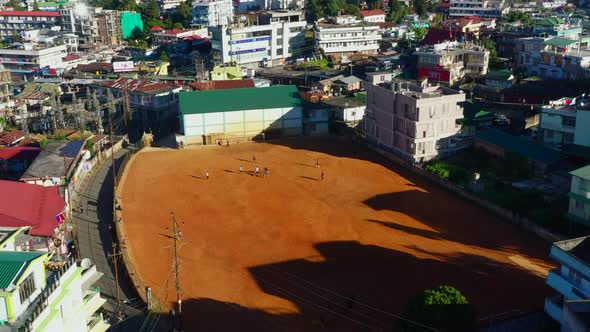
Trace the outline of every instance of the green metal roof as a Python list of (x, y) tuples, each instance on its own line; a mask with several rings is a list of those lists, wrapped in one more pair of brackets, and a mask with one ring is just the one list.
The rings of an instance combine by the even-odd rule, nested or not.
[(4, 251), (0, 251), (0, 289), (6, 289), (13, 283), (15, 279), (24, 268), (33, 260), (45, 254), (41, 252), (22, 252)]
[(486, 79), (499, 80), (507, 80), (513, 75), (511, 70), (509, 69), (504, 69), (500, 70), (497, 70), (488, 72), (486, 76)]
[(550, 18), (545, 18), (538, 20), (534, 23), (534, 25), (543, 26), (556, 26), (564, 23), (565, 22), (561, 19), (554, 17), (548, 17)]
[(185, 115), (190, 114), (196, 114), (220, 112), (228, 112), (242, 110), (267, 109), (271, 108), (294, 107), (300, 107), (303, 103), (296, 86), (290, 85), (286, 86), (274, 86), (263, 88), (251, 88), (216, 90), (210, 90), (186, 92), (179, 92), (179, 98), (180, 112)]
[(570, 45), (573, 44), (577, 43), (577, 40), (574, 40), (566, 38), (560, 37), (554, 37), (550, 39), (545, 41), (544, 40), (544, 44), (562, 48), (565, 48)]
[(575, 176), (586, 180), (590, 180), (590, 165), (587, 165), (587, 166), (577, 169), (571, 172), (570, 173), (570, 174)]
[(505, 150), (519, 155), (529, 159), (546, 163), (552, 163), (558, 161), (560, 158), (560, 153), (556, 151), (549, 149), (534, 143), (520, 136), (514, 136), (500, 130), (493, 128), (483, 130), (476, 132), (476, 137), (479, 139), (503, 148)]

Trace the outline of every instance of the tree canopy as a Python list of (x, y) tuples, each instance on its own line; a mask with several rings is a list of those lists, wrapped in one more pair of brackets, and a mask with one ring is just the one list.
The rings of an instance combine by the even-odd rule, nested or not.
[(399, 23), (403, 17), (410, 14), (411, 12), (410, 8), (407, 7), (403, 5), (398, 1), (400, 0), (391, 0), (388, 4), (390, 10), (389, 11), (389, 17), (390, 21), (394, 22)]
[(22, 2), (17, 0), (10, 0), (3, 6), (9, 7), (13, 7), (15, 11), (16, 10), (18, 11), (25, 10), (25, 8), (26, 7), (22, 6)]
[(466, 297), (461, 294), (456, 288), (449, 286), (439, 286), (419, 293), (408, 303), (402, 317), (407, 320), (400, 321), (400, 329), (405, 332), (425, 332), (429, 330), (417, 324), (410, 323), (408, 320), (433, 328), (446, 332), (459, 331), (469, 332), (476, 331), (476, 312), (474, 307), (470, 305)]
[(534, 22), (533, 21), (529, 14), (524, 12), (516, 11), (511, 11), (506, 15), (505, 20), (508, 22), (519, 22), (524, 25), (530, 25)]

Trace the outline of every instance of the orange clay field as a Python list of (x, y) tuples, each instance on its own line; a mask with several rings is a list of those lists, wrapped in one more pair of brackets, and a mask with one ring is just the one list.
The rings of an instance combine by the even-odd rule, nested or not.
[(361, 146), (335, 139), (300, 139), (267, 143), (249, 143), (226, 147), (212, 146), (175, 150), (150, 149), (136, 154), (126, 169), (117, 193), (121, 202), (123, 235), (132, 263), (143, 283), (151, 287), (156, 297), (171, 306), (176, 302), (171, 211), (180, 225), (179, 253), (184, 325), (186, 331), (391, 331), (406, 303), (420, 291), (442, 285), (450, 285), (460, 290), (477, 309), (481, 323), (492, 317), (542, 310), (545, 296), (551, 293), (545, 282), (547, 271), (555, 266), (548, 258), (550, 245), (481, 208), (402, 168)]

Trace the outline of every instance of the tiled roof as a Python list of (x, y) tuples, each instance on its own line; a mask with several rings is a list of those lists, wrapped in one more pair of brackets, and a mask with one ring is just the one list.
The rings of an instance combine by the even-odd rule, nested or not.
[(153, 26), (151, 29), (151, 31), (163, 31), (164, 29), (162, 27), (158, 26)]
[(84, 72), (88, 72), (93, 73), (97, 71), (104, 70), (109, 72), (113, 72), (113, 67), (111, 63), (103, 63), (97, 62), (95, 63), (84, 64), (80, 64), (75, 68), (79, 71)]
[(123, 78), (119, 78), (115, 80), (102, 83), (101, 85), (107, 87), (124, 90), (136, 92), (147, 93), (157, 93), (169, 91), (176, 89), (174, 86), (164, 83), (153, 81), (146, 79), (137, 79)]
[(298, 107), (302, 106), (302, 101), (297, 87), (292, 85), (282, 86), (278, 85), (264, 88), (253, 88), (201, 91), (183, 92), (179, 93), (180, 111), (183, 115), (234, 111), (278, 108), (289, 107)]
[(11, 227), (32, 226), (31, 235), (45, 236), (48, 237), (53, 236), (54, 230), (58, 225), (56, 221), (56, 217), (65, 207), (65, 200), (59, 195), (58, 186), (46, 187), (39, 185), (23, 183), (23, 182), (0, 180), (0, 225)]
[(0, 16), (22, 16), (41, 17), (61, 17), (60, 13), (55, 11), (0, 11)]
[(377, 10), (364, 10), (360, 11), (361, 15), (364, 17), (376, 16), (381, 15), (385, 15), (385, 13), (384, 11), (380, 9), (375, 9)]
[(73, 54), (70, 54), (66, 55), (63, 59), (63, 61), (69, 61), (76, 60), (82, 58), (78, 55)]
[(226, 89), (249, 88), (254, 88), (255, 86), (253, 80), (249, 79), (243, 80), (225, 80), (205, 81), (192, 83), (188, 84), (196, 90), (222, 90)]
[(6, 133), (1, 133), (0, 131), (0, 145), (10, 145), (14, 143), (16, 141), (22, 138), (27, 134), (23, 132), (18, 130), (13, 130), (13, 131)]
[(34, 160), (40, 153), (41, 149), (37, 147), (9, 147), (0, 149), (0, 160)]
[(0, 251), (0, 289), (6, 289), (13, 284), (20, 275), (26, 268), (31, 261), (46, 254), (42, 252), (27, 252), (5, 251)]
[(465, 34), (459, 30), (452, 30), (442, 29), (430, 28), (427, 34), (422, 41), (422, 44), (427, 45), (432, 45), (447, 41), (459, 39)]
[(176, 35), (185, 32), (186, 30), (175, 28), (176, 29), (171, 29), (162, 31), (161, 33), (165, 34)]

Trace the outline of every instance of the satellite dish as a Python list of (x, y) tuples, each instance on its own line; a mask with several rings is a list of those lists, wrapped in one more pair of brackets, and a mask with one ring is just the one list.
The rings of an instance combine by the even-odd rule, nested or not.
[(82, 258), (81, 265), (82, 269), (85, 270), (91, 267), (92, 265), (92, 263), (90, 259), (88, 258), (84, 258), (83, 260)]

